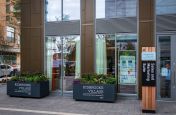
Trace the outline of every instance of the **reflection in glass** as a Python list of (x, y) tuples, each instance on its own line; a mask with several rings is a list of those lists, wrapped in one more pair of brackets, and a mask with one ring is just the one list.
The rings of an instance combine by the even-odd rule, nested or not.
[(62, 17), (61, 13), (62, 15), (62, 9), (61, 11), (62, 6), (61, 1), (62, 3), (62, 0), (47, 0), (46, 5), (46, 19), (48, 22), (51, 21), (61, 21), (61, 20), (65, 21), (72, 20), (76, 20), (80, 19), (80, 0), (63, 0), (63, 17)]
[(80, 0), (63, 0), (63, 19), (64, 21), (71, 20), (76, 20), (80, 19)]
[(46, 19), (48, 22), (51, 21), (60, 21), (61, 19), (61, 0), (47, 0), (46, 5)]
[(159, 14), (176, 14), (176, 0), (156, 0), (156, 13)]
[(112, 18), (127, 17), (135, 17), (136, 15), (137, 7), (136, 9), (137, 5), (136, 0), (96, 0), (96, 18)]
[(96, 0), (96, 18), (105, 18), (105, 0)]
[[(137, 0), (96, 0), (96, 18), (111, 18), (128, 17), (136, 17), (137, 15)], [(176, 1), (174, 0), (156, 0), (156, 14), (175, 14), (176, 12)]]

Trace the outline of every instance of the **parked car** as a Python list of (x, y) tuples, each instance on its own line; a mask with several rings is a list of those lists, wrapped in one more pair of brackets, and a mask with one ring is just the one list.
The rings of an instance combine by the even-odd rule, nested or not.
[(18, 73), (18, 70), (11, 66), (12, 65), (4, 64), (0, 64), (0, 78), (6, 76), (6, 75), (9, 76), (16, 75), (14, 74)]

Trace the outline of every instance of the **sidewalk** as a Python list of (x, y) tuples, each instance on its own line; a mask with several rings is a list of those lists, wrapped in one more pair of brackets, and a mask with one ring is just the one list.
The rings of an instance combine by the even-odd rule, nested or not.
[[(22, 98), (10, 97), (6, 95), (6, 85), (0, 85), (0, 115), (142, 115), (140, 105), (140, 101), (138, 100), (129, 100), (125, 99), (117, 100), (116, 103), (107, 103), (93, 102), (77, 101), (73, 100), (71, 96), (64, 96), (66, 97), (59, 96), (54, 92), (50, 94), (50, 96), (40, 99), (26, 98)], [(158, 104), (157, 110), (157, 114), (155, 115), (176, 115), (176, 102), (163, 102), (159, 101)], [(149, 115), (151, 114), (147, 114), (145, 115)]]

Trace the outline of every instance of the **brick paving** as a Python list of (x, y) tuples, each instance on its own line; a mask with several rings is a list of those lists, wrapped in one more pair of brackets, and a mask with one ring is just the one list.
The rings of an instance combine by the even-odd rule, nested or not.
[[(63, 96), (65, 97), (60, 96), (55, 92), (53, 92), (47, 97), (39, 99), (29, 98), (24, 98), (10, 97), (6, 95), (6, 85), (1, 85), (0, 83), (0, 115), (42, 115), (44, 114), (33, 112), (27, 112), (27, 113), (23, 111), (20, 112), (4, 110), (1, 110), (1, 108), (10, 108), (26, 110), (41, 111), (48, 111), (48, 113), (44, 113), (48, 115), (53, 114), (50, 112), (58, 112), (57, 115), (70, 115), (74, 114), (89, 115), (151, 115), (149, 114), (145, 114), (141, 113), (140, 102), (139, 100), (131, 99), (119, 99), (114, 103), (95, 102), (81, 101), (76, 101), (71, 98), (73, 97), (69, 95)], [(171, 102), (157, 101), (157, 111), (156, 115), (176, 115), (176, 102)]]

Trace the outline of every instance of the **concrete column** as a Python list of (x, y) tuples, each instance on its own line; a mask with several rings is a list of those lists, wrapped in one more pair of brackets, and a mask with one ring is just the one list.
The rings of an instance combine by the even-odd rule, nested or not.
[(95, 39), (95, 0), (81, 0), (81, 32), (81, 74), (86, 73), (94, 73), (95, 71)]
[(22, 72), (44, 72), (44, 6), (45, 0), (22, 0), (21, 19), (21, 68)]
[(138, 0), (138, 39), (138, 53), (138, 82), (139, 86), (138, 87), (139, 97), (141, 100), (142, 92), (142, 64), (141, 57), (142, 47), (155, 47), (155, 0)]

